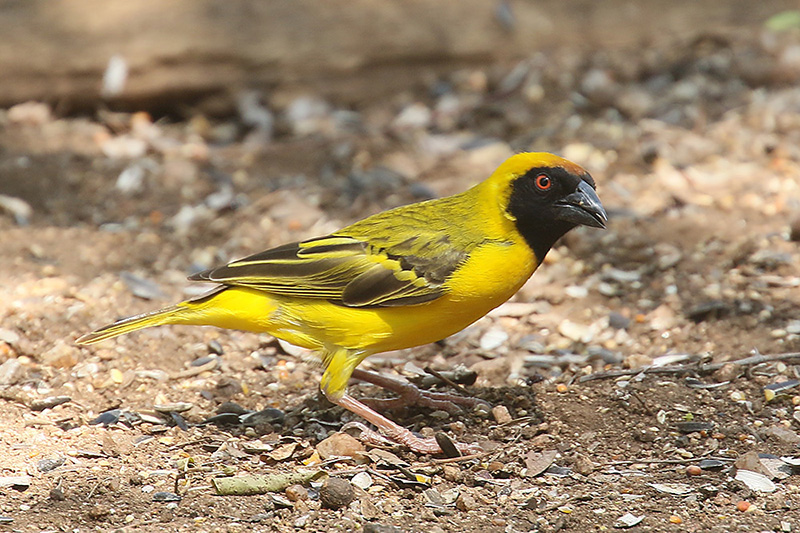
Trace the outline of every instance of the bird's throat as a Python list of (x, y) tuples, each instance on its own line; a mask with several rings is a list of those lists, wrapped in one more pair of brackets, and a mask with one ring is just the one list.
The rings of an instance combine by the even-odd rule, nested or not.
[(557, 220), (551, 221), (524, 219), (517, 218), (515, 222), (518, 230), (534, 253), (538, 264), (541, 264), (546, 255), (555, 243), (575, 225)]

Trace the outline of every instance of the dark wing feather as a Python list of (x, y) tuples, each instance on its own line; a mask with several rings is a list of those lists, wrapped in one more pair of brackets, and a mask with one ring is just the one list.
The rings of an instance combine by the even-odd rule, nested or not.
[(467, 256), (466, 252), (459, 252), (439, 241), (433, 246), (420, 237), (414, 237), (385, 248), (377, 248), (360, 239), (342, 235), (329, 236), (285, 245), (232, 262), (225, 266), (193, 275), (189, 279), (215, 282), (227, 285), (248, 287), (276, 294), (306, 298), (324, 299), (342, 305), (353, 307), (387, 307), (418, 304), (435, 299), (443, 294), (445, 281)]

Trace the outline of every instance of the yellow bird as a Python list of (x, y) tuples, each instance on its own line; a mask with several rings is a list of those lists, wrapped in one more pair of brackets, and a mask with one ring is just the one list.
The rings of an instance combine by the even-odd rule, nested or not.
[(434, 439), (422, 439), (346, 394), (346, 387), (357, 366), (371, 354), (428, 344), (458, 332), (510, 298), (529, 279), (554, 243), (569, 230), (579, 225), (604, 228), (608, 218), (595, 191), (594, 179), (580, 166), (550, 153), (520, 153), (509, 158), (486, 180), (460, 194), (395, 208), (366, 218), (329, 235), (280, 246), (192, 276), (188, 279), (221, 284), (209, 294), (154, 312), (122, 319), (77, 339), (78, 344), (90, 344), (143, 328), (170, 324), (203, 325), (267, 333), (301, 347), (318, 351), (325, 366), (320, 388), (330, 401), (354, 412), (378, 427), (385, 436), (420, 453), (437, 453), (442, 451)]

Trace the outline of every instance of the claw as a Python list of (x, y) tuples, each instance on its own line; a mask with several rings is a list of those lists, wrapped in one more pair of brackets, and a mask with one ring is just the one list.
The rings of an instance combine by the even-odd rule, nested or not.
[(461, 411), (460, 406), (472, 408), (478, 405), (492, 406), (487, 402), (478, 398), (461, 396), (454, 394), (421, 390), (413, 384), (399, 381), (376, 373), (355, 368), (352, 377), (359, 380), (367, 382), (396, 393), (400, 397), (388, 399), (369, 399), (362, 402), (379, 411), (395, 409), (412, 405), (426, 407), (437, 410), (441, 410), (453, 414)]
[[(358, 415), (378, 427), (380, 433), (374, 431), (359, 422), (351, 422), (343, 426), (343, 430), (348, 429), (357, 429), (361, 432), (359, 438), (370, 444), (385, 445), (387, 442), (391, 444), (399, 444), (418, 453), (433, 455), (443, 453), (442, 448), (436, 438), (423, 438), (416, 435), (409, 430), (395, 423), (345, 393), (341, 398), (328, 398), (334, 403)], [(474, 444), (452, 443), (457, 451), (463, 454), (481, 453), (482, 449)]]

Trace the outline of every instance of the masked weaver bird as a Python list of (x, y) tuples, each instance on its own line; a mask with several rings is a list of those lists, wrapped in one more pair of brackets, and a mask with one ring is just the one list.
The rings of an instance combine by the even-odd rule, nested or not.
[(90, 344), (144, 328), (169, 324), (206, 325), (271, 334), (290, 343), (316, 351), (325, 367), (320, 386), (326, 398), (373, 423), (386, 437), (420, 453), (438, 453), (442, 450), (435, 440), (418, 437), (346, 393), (347, 383), (355, 371), (358, 378), (370, 380), (366, 372), (355, 369), (369, 355), (438, 341), (468, 326), (507, 300), (529, 279), (557, 240), (577, 225), (604, 228), (608, 217), (596, 193), (593, 178), (579, 165), (549, 153), (519, 153), (506, 160), (484, 181), (460, 194), (399, 207), (368, 217), (331, 234), (273, 248), (191, 276), (190, 280), (218, 283), (218, 287), (206, 295), (150, 313), (123, 319), (78, 338), (78, 344)]

